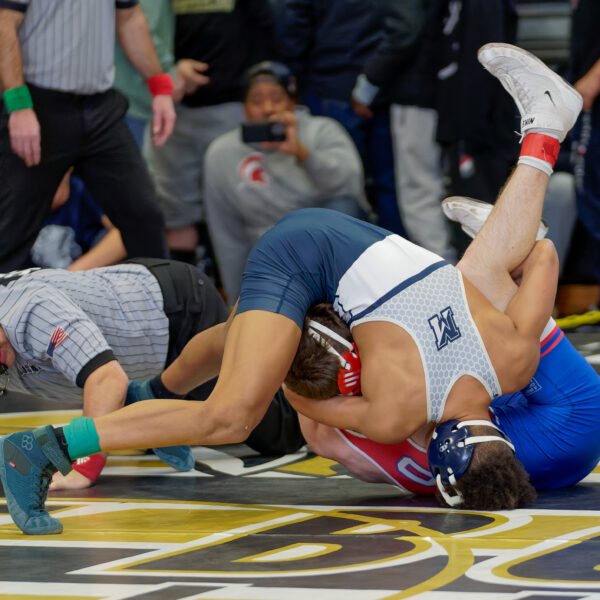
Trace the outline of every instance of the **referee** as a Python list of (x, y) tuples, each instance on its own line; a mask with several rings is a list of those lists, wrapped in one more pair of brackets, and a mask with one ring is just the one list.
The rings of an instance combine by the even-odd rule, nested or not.
[[(138, 259), (124, 264), (76, 272), (55, 269), (18, 271), (0, 275), (0, 362), (8, 368), (8, 390), (47, 398), (82, 402), (85, 416), (96, 417), (121, 408), (125, 402), (129, 381), (150, 378), (151, 394), (156, 397), (178, 397), (162, 386), (160, 374), (179, 354), (195, 334), (225, 321), (229, 313), (224, 302), (212, 283), (195, 266), (163, 259)], [(274, 400), (262, 423), (253, 433), (247, 443), (256, 450), (271, 453), (284, 453), (298, 448), (302, 443), (296, 416), (280, 393)], [(85, 487), (96, 480), (105, 463), (104, 455), (98, 454), (78, 461), (65, 480), (55, 479), (53, 489)], [(182, 470), (192, 469), (193, 460), (188, 446), (154, 450), (165, 462)], [(185, 397), (200, 400), (206, 399), (214, 384), (213, 380), (193, 390)]]
[(81, 178), (92, 196), (121, 234), (129, 256), (167, 256), (164, 222), (148, 172), (133, 137), (123, 119), (128, 102), (121, 93), (113, 89), (114, 47), (116, 33), (127, 57), (146, 80), (153, 97), (153, 142), (158, 145), (164, 143), (172, 131), (175, 115), (171, 94), (173, 87), (170, 75), (163, 73), (143, 12), (136, 0), (60, 0), (0, 0), (0, 101), (0, 273), (21, 268), (50, 208), (52, 199), (61, 179), (71, 166)]

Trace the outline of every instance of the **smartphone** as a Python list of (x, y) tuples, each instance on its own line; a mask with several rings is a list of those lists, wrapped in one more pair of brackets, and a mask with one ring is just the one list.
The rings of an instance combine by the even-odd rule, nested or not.
[(268, 142), (279, 142), (284, 141), (286, 136), (285, 129), (285, 125), (279, 122), (266, 120), (262, 121), (256, 121), (244, 122), (241, 124), (242, 132), (242, 141), (245, 143)]

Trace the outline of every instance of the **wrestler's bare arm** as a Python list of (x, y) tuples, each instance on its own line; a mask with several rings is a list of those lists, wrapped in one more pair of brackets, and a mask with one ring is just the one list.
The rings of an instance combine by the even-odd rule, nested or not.
[(222, 361), (227, 333), (235, 316), (237, 307), (236, 303), (226, 322), (218, 324), (196, 334), (185, 346), (181, 353), (163, 373), (161, 379), (166, 388), (179, 395), (185, 395), (193, 389), (218, 375)]
[(527, 257), (519, 267), (519, 272), (512, 275), (520, 275), (520, 285), (516, 293), (508, 305), (505, 312), (513, 321), (518, 332), (524, 336), (532, 337), (536, 344), (553, 311), (558, 277), (558, 259), (555, 247), (551, 241), (545, 239), (536, 243), (533, 249)]
[(313, 400), (299, 395), (284, 386), (285, 394), (290, 403), (297, 412), (319, 423), (329, 426), (356, 430), (360, 417), (367, 409), (368, 403), (363, 396), (337, 396), (323, 400)]
[[(524, 387), (533, 375), (539, 361), (539, 340), (544, 328), (547, 324), (553, 310), (558, 270), (558, 261), (554, 247), (550, 241), (545, 240), (539, 242), (523, 264), (521, 285), (507, 307), (502, 319), (488, 319), (484, 334), (494, 346), (496, 340), (502, 340), (500, 347), (491, 348), (490, 353), (503, 389), (504, 393), (514, 392)], [(493, 323), (500, 327), (495, 331)]]
[(333, 427), (355, 431), (364, 435), (370, 439), (382, 443), (396, 443), (408, 438), (415, 428), (407, 425), (407, 420), (398, 417), (400, 410), (394, 410), (395, 403), (387, 403), (382, 401), (374, 402), (369, 400), (364, 396), (337, 396), (323, 400), (312, 400), (286, 390), (286, 395), (290, 403), (297, 412), (319, 423)]
[(181, 353), (173, 363), (165, 370), (161, 376), (162, 381), (166, 388), (179, 395), (184, 395), (196, 387), (217, 376), (219, 372), (223, 355), (228, 324), (220, 323), (195, 335), (185, 346)]

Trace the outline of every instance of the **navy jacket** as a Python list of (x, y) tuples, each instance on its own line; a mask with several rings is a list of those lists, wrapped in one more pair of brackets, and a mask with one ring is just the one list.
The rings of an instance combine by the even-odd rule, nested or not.
[(382, 26), (383, 21), (382, 0), (279, 0), (279, 28), (284, 60), (297, 76), (301, 92), (325, 98), (349, 101), (356, 79), (370, 55), (374, 52), (383, 35)]

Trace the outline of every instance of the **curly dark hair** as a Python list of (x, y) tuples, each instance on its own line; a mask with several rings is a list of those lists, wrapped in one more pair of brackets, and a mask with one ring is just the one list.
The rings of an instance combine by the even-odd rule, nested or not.
[[(518, 508), (535, 501), (536, 493), (529, 480), (529, 476), (509, 446), (502, 442), (491, 441), (475, 444), (472, 460), (466, 472), (454, 485), (454, 489), (460, 493), (465, 501), (456, 507), (462, 509), (485, 510), (505, 510)], [(490, 435), (490, 428), (483, 426), (471, 426), (471, 432), (473, 436)], [(438, 490), (436, 496), (441, 505), (446, 506), (446, 503)]]
[[(348, 341), (352, 341), (350, 330), (346, 323), (340, 318), (329, 303), (320, 303), (312, 306), (305, 317), (302, 335), (297, 352), (285, 380), (286, 386), (292, 391), (302, 396), (316, 400), (330, 398), (340, 393), (337, 380), (340, 364), (339, 359), (333, 354), (329, 352), (324, 344), (311, 336), (308, 332), (308, 324), (311, 319), (326, 326)], [(327, 339), (328, 343), (340, 353), (346, 352), (346, 348), (336, 340), (330, 338), (325, 334), (319, 334)]]

